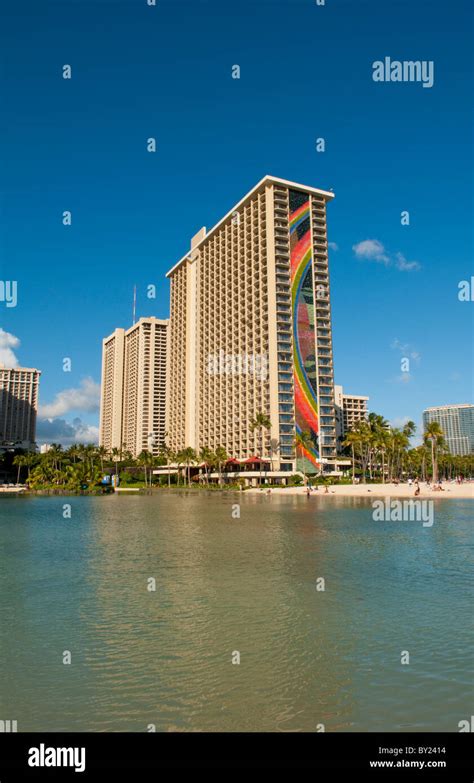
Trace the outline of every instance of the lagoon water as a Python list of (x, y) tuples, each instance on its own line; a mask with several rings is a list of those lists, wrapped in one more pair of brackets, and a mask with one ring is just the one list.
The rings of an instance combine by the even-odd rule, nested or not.
[[(0, 719), (18, 720), (18, 731), (145, 731), (150, 723), (159, 731), (316, 731), (319, 723), (328, 731), (458, 731), (458, 722), (471, 716), (473, 689), (473, 501), (436, 500), (433, 528), (414, 522), (373, 522), (371, 503), (363, 499), (163, 491), (150, 496), (0, 498)], [(63, 518), (63, 503), (72, 505), (72, 519)], [(234, 503), (240, 503), (240, 520), (232, 517)], [(71, 665), (63, 665), (63, 651), (71, 652)], [(402, 651), (409, 651), (409, 665), (401, 665)], [(234, 651), (240, 652), (240, 665), (231, 663)], [(325, 579), (325, 591), (315, 589), (319, 578)], [(156, 580), (156, 591), (148, 590), (150, 578)]]

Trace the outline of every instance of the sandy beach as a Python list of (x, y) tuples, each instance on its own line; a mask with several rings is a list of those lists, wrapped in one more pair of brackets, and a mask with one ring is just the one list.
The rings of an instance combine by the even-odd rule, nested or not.
[[(379, 497), (408, 498), (414, 498), (415, 487), (405, 484), (361, 484), (357, 485), (337, 485), (328, 487), (328, 494), (323, 486), (319, 486), (317, 491), (313, 488), (310, 496), (325, 496), (366, 497), (370, 496)], [(420, 494), (417, 498), (446, 499), (459, 499), (463, 498), (474, 499), (474, 482), (459, 484), (443, 482), (443, 491), (433, 491), (424, 484), (420, 484)], [(306, 495), (306, 489), (302, 487), (295, 487), (279, 488), (271, 487), (271, 495)], [(268, 487), (262, 489), (252, 488), (245, 491), (254, 493), (267, 492)]]

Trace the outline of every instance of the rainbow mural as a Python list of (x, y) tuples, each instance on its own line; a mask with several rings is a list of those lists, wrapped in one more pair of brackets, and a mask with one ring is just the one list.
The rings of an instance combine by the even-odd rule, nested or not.
[(315, 315), (313, 285), (313, 266), (310, 215), (310, 200), (308, 194), (290, 190), (290, 250), (294, 362), (295, 416), (297, 434), (308, 430), (311, 434), (313, 446), (307, 449), (298, 448), (298, 453), (303, 455), (315, 467), (320, 468), (320, 461), (318, 445), (319, 420), (318, 413), (315, 344)]

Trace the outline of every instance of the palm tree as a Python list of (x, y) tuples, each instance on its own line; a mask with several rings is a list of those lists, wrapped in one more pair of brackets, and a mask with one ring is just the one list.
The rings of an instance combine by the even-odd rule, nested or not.
[(380, 457), (381, 459), (381, 467), (382, 483), (385, 484), (385, 459), (391, 436), (389, 431), (385, 428), (380, 428), (375, 431), (373, 435), (373, 444), (376, 457), (376, 465), (380, 465)]
[(438, 479), (437, 454), (438, 450), (444, 443), (444, 434), (438, 422), (433, 421), (426, 425), (424, 435), (424, 442), (431, 441), (432, 474), (432, 479), (435, 484)]
[(115, 461), (115, 470), (116, 478), (118, 475), (118, 470), (121, 459), (121, 450), (116, 447), (113, 447), (111, 451), (112, 460)]
[(26, 464), (26, 458), (24, 454), (20, 454), (16, 456), (15, 457), (12, 463), (18, 467), (17, 478), (17, 482), (15, 483), (19, 484), (20, 482), (20, 476), (21, 468), (25, 466)]
[(422, 480), (425, 481), (426, 479), (426, 469), (427, 459), (429, 455), (428, 445), (424, 443), (414, 449), (415, 453), (416, 452)]
[(52, 443), (47, 453), (47, 459), (51, 461), (55, 470), (60, 469), (63, 455), (62, 445), (60, 444)]
[(417, 428), (415, 423), (413, 421), (409, 420), (410, 421), (406, 422), (402, 429), (403, 433), (409, 438), (413, 437), (415, 433)]
[(133, 463), (133, 455), (131, 451), (126, 449), (125, 448), (125, 444), (123, 444), (122, 458), (125, 463)]
[(271, 470), (273, 473), (273, 460), (275, 453), (276, 455), (280, 452), (281, 446), (280, 440), (279, 442), (277, 438), (271, 438), (270, 441), (270, 454)]
[(201, 448), (199, 455), (200, 460), (205, 463), (205, 470), (206, 484), (209, 485), (209, 476), (208, 467), (212, 461), (212, 453), (208, 447), (205, 446)]
[[(387, 440), (388, 422), (383, 416), (374, 412), (370, 412), (367, 419), (369, 430), (366, 435), (370, 438), (369, 474), (372, 479), (372, 470), (373, 456), (377, 462), (377, 454), (380, 453), (384, 463), (385, 448)], [(383, 482), (384, 480), (384, 466), (382, 469)]]
[(392, 428), (390, 435), (390, 444), (392, 456), (392, 461), (391, 480), (394, 476), (401, 479), (403, 472), (403, 456), (409, 444), (408, 438), (400, 428)]
[(96, 453), (100, 460), (102, 474), (104, 471), (104, 460), (107, 459), (108, 455), (108, 451), (104, 446), (100, 446), (96, 449)]
[(67, 456), (72, 458), (74, 464), (76, 463), (76, 459), (78, 458), (80, 454), (80, 450), (77, 445), (78, 444), (74, 444), (69, 447), (69, 448), (66, 453), (67, 453)]
[(305, 470), (305, 462), (304, 451), (310, 449), (314, 445), (312, 439), (310, 430), (305, 430), (296, 434), (294, 443), (295, 448), (298, 455), (298, 448), (300, 451), (300, 455), (303, 467), (304, 484), (308, 483)]
[[(143, 466), (144, 472), (144, 476), (145, 486), (146, 488), (148, 484), (147, 477), (148, 476), (147, 471), (148, 467), (152, 468), (153, 457), (151, 453), (146, 450), (142, 450), (137, 459), (139, 465)], [(151, 475), (150, 477), (150, 486), (151, 484)]]
[(37, 455), (33, 452), (28, 452), (25, 456), (25, 464), (27, 468), (27, 481), (29, 481), (31, 468), (33, 466), (37, 463), (38, 459), (38, 455)]
[(167, 468), (168, 472), (168, 489), (171, 485), (171, 481), (170, 462), (176, 462), (177, 456), (170, 447), (166, 445), (164, 440), (160, 448), (160, 454), (166, 461)]
[(197, 457), (195, 450), (191, 447), (187, 447), (180, 452), (181, 462), (186, 465), (186, 474), (187, 478), (188, 486), (190, 486), (190, 464), (196, 461)]
[(92, 472), (94, 468), (94, 462), (96, 454), (96, 446), (92, 444), (86, 444), (84, 451), (84, 457), (88, 462)]
[(359, 434), (354, 431), (349, 431), (346, 435), (343, 445), (351, 448), (352, 464), (352, 482), (354, 485), (355, 479), (355, 447), (359, 444), (360, 438)]
[(263, 448), (263, 430), (271, 430), (271, 423), (270, 419), (268, 415), (262, 412), (256, 414), (256, 417), (250, 423), (250, 428), (252, 432), (258, 429), (260, 437), (259, 439), (260, 445), (260, 451), (259, 456), (260, 460), (259, 467), (259, 483), (261, 488), (262, 480), (262, 470)]
[(217, 464), (218, 470), (218, 482), (220, 486), (222, 482), (222, 475), (222, 463), (225, 463), (229, 458), (229, 457), (226, 451), (223, 446), (218, 446), (215, 452), (215, 456), (211, 454), (211, 461), (214, 457)]

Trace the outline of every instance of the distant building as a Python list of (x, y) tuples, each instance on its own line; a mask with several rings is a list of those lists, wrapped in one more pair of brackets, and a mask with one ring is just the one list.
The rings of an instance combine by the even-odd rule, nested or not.
[(128, 450), (135, 456), (145, 449), (157, 455), (165, 437), (167, 344), (168, 321), (150, 317), (142, 318), (126, 331), (122, 328), (116, 329), (113, 334), (103, 340), (101, 398), (100, 415), (100, 445), (110, 450), (114, 448)]
[(362, 419), (367, 419), (368, 411), (367, 405), (369, 398), (368, 396), (344, 394), (342, 385), (335, 385), (334, 390), (336, 425), (336, 432), (339, 446), (341, 439), (345, 438), (346, 433), (352, 429), (356, 423)]
[(428, 424), (432, 422), (438, 422), (444, 434), (450, 453), (455, 456), (464, 456), (474, 453), (474, 404), (459, 404), (457, 405), (449, 405), (437, 406), (428, 408), (423, 411), (423, 423), (425, 431)]
[(27, 449), (33, 448), (35, 444), (40, 371), (32, 368), (7, 368), (0, 363), (0, 447), (5, 446)]
[(45, 444), (47, 443), (40, 445), (40, 452), (41, 454), (45, 454), (49, 452), (51, 448), (51, 444)]

